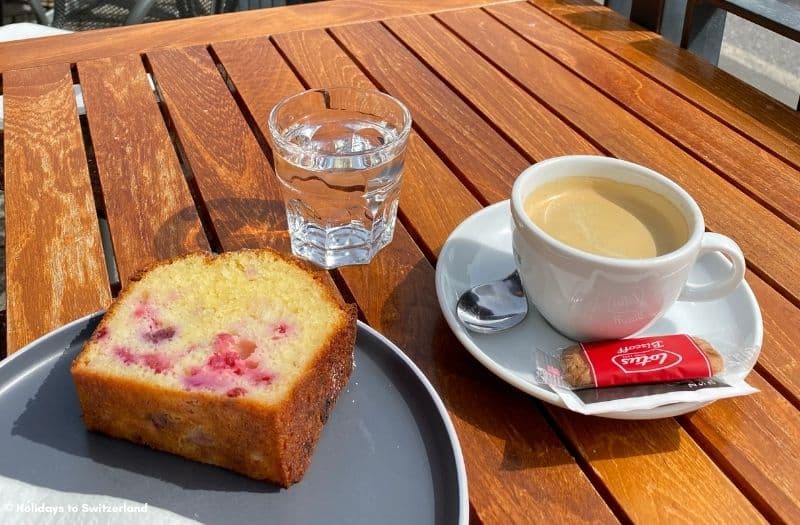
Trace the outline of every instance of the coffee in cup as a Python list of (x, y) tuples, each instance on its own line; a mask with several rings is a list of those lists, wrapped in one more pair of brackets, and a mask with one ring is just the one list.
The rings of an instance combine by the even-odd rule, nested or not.
[[(525, 170), (514, 183), (511, 200), (513, 252), (522, 283), (529, 300), (550, 324), (570, 338), (582, 341), (623, 338), (642, 331), (659, 319), (676, 300), (703, 301), (718, 299), (732, 292), (744, 278), (745, 262), (741, 250), (731, 239), (718, 234), (705, 232), (702, 214), (694, 200), (673, 181), (649, 169), (626, 161), (596, 156), (566, 156), (543, 161)], [(731, 262), (730, 272), (723, 280), (701, 284), (687, 282), (690, 270), (699, 256), (708, 252), (720, 252)]]
[(681, 210), (663, 195), (638, 185), (625, 183), (611, 179), (586, 176), (571, 176), (549, 182), (534, 189), (524, 200), (524, 210), (534, 223), (553, 238), (575, 248), (601, 256), (636, 259), (660, 256), (673, 251), (685, 244), (689, 237), (689, 228)]

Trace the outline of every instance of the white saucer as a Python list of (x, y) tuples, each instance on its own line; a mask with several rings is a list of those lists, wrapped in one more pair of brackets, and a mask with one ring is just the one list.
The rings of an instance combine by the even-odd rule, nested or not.
[[(526, 393), (552, 404), (564, 407), (560, 399), (548, 387), (535, 383), (533, 351), (538, 350), (554, 353), (572, 342), (554, 330), (531, 305), (527, 319), (513, 329), (490, 335), (478, 334), (466, 330), (456, 317), (456, 303), (462, 293), (477, 284), (503, 278), (515, 269), (511, 246), (511, 225), (509, 201), (503, 201), (473, 214), (454, 230), (441, 250), (436, 270), (436, 289), (441, 309), (450, 327), (467, 350), (480, 362), (499, 377)], [(747, 283), (743, 282), (735, 291), (724, 299), (708, 302), (677, 302), (664, 317), (639, 335), (685, 333), (707, 339), (725, 358), (727, 363), (736, 363), (736, 375), (743, 377), (752, 369), (760, 351), (763, 333), (762, 319), (756, 299)], [(698, 409), (706, 403), (677, 403), (648, 410), (608, 413), (604, 417), (623, 419), (651, 419), (676, 416)], [(714, 253), (700, 258), (691, 273), (691, 281), (702, 282), (726, 275), (729, 263), (722, 255)]]

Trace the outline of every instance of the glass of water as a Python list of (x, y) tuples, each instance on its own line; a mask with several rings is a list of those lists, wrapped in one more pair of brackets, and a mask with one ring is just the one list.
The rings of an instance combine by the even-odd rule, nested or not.
[(293, 254), (328, 269), (346, 265), (368, 263), (378, 251), (392, 240), (396, 218), (406, 145), (412, 122), (410, 112), (400, 101), (384, 93), (347, 87), (308, 90), (284, 99), (273, 108), (269, 116), (268, 123), (273, 144), (275, 171), (282, 185)]

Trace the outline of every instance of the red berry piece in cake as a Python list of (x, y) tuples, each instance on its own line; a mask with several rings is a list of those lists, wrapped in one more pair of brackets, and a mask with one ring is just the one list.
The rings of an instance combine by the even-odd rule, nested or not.
[(127, 365), (131, 364), (136, 362), (136, 357), (133, 353), (128, 347), (119, 347), (114, 348), (114, 354), (119, 358)]
[(248, 339), (241, 339), (238, 343), (237, 348), (239, 356), (243, 359), (249, 358), (257, 348), (257, 344), (253, 341)]
[(294, 325), (286, 321), (281, 321), (270, 326), (271, 340), (282, 340), (294, 335), (296, 331)]
[(239, 397), (245, 395), (247, 392), (247, 390), (241, 387), (234, 387), (226, 392), (227, 397)]
[(148, 342), (155, 344), (158, 344), (164, 341), (168, 341), (172, 339), (175, 335), (176, 331), (175, 327), (164, 327), (151, 332), (146, 332), (142, 334), (143, 339)]
[(158, 353), (149, 353), (141, 356), (143, 363), (157, 374), (160, 374), (168, 370), (172, 367), (172, 364), (166, 356)]
[(143, 298), (136, 306), (133, 311), (133, 316), (138, 328), (139, 336), (146, 342), (157, 344), (170, 340), (176, 335), (176, 328), (173, 326), (165, 326), (165, 324), (160, 318), (158, 314), (159, 308), (148, 298)]
[(188, 374), (183, 379), (183, 384), (186, 389), (225, 390), (230, 386), (230, 380), (221, 374), (207, 367), (196, 367), (189, 370)]
[(91, 339), (95, 341), (100, 341), (105, 339), (108, 337), (109, 331), (107, 327), (106, 326), (102, 326), (92, 335)]
[(253, 379), (256, 383), (269, 384), (276, 378), (276, 374), (271, 373), (267, 372), (258, 372), (251, 375), (251, 379)]
[(250, 358), (254, 353), (257, 347), (256, 342), (228, 333), (220, 333), (215, 335), (211, 345), (214, 351), (204, 365), (190, 368), (187, 376), (183, 382), (185, 387), (189, 389), (232, 390), (243, 380), (250, 384), (265, 386), (270, 384), (277, 375), (273, 372), (262, 369), (261, 364)]

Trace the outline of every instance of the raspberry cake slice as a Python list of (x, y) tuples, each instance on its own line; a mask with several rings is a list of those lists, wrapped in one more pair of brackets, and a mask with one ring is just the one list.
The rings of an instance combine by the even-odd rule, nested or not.
[(111, 307), (71, 367), (86, 428), (128, 440), (287, 486), (300, 480), (308, 466), (324, 422), (351, 373), (356, 325), (355, 307), (343, 303), (337, 292), (297, 261), (268, 250), (242, 251), (218, 255), (194, 254), (158, 264), (133, 280)]

